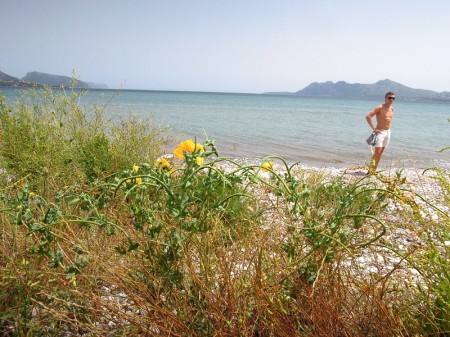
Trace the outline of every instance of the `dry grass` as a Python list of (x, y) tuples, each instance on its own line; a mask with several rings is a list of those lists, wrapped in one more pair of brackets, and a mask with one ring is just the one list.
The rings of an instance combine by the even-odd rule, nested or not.
[[(161, 170), (151, 164), (142, 164), (137, 168), (109, 168), (92, 181), (79, 174), (77, 183), (64, 185), (56, 181), (60, 174), (56, 165), (48, 177), (45, 190), (30, 175), (4, 174), (0, 196), (0, 290), (0, 329), (3, 335), (96, 336), (369, 336), (445, 336), (449, 334), (450, 302), (449, 251), (450, 238), (448, 172), (438, 169), (429, 172), (429, 177), (410, 185), (411, 179), (400, 172), (390, 175), (346, 176), (289, 167), (281, 158), (272, 159), (280, 165), (263, 173), (259, 164), (243, 165), (233, 161), (216, 159), (199, 166), (195, 158), (213, 154), (213, 151), (186, 153), (186, 161), (174, 162), (175, 172)], [(429, 185), (432, 180), (433, 190), (440, 189), (431, 199), (415, 190)], [(206, 143), (204, 148), (216, 149), (212, 143)]]

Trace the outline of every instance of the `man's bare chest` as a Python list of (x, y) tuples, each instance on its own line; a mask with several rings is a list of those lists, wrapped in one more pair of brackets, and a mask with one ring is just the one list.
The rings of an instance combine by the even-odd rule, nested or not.
[(377, 117), (382, 120), (391, 120), (393, 116), (393, 109), (389, 108), (390, 109), (381, 109), (379, 112)]

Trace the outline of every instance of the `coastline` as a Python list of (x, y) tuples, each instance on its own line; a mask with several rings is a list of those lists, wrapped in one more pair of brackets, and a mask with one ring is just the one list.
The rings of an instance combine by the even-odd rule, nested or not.
[[(356, 172), (360, 171), (366, 173), (370, 157), (370, 152), (365, 160), (348, 162), (334, 162), (317, 159), (311, 160), (299, 160), (297, 161), (291, 160), (280, 155), (256, 156), (247, 156), (243, 157), (229, 156), (219, 156), (219, 158), (226, 158), (243, 165), (257, 165), (265, 161), (272, 161), (282, 163), (282, 162), (278, 157), (282, 158), (288, 166), (296, 165), (295, 166), (307, 171), (324, 171), (329, 173), (332, 175), (338, 175), (350, 172)], [(450, 161), (442, 161), (437, 164), (439, 165), (418, 165), (411, 159), (403, 160), (382, 159), (379, 166), (378, 171), (391, 176), (398, 171), (406, 173), (408, 177), (416, 176), (420, 176), (422, 172), (436, 168), (442, 169), (445, 172), (450, 173)]]
[[(365, 144), (362, 144), (357, 153), (352, 152), (349, 156), (344, 150), (340, 153), (335, 153), (323, 148), (317, 147), (314, 151), (306, 150), (299, 150), (289, 146), (282, 146), (271, 144), (267, 144), (263, 154), (260, 149), (245, 148), (222, 140), (216, 141), (220, 158), (228, 158), (240, 162), (255, 163), (259, 162), (265, 158), (275, 157), (279, 157), (286, 161), (290, 165), (296, 164), (307, 168), (342, 169), (365, 166), (369, 164), (371, 156), (371, 148)], [(380, 170), (387, 171), (400, 169), (417, 170), (426, 170), (434, 167), (438, 167), (448, 171), (450, 170), (450, 160), (444, 151), (440, 153), (436, 151), (436, 155), (431, 159), (427, 159), (413, 156), (405, 151), (393, 150), (388, 148), (383, 155), (379, 165)], [(167, 154), (172, 153), (178, 142), (175, 142), (166, 147), (165, 151)], [(450, 155), (450, 149), (446, 152)], [(187, 136), (186, 138), (196, 138)]]
[[(438, 178), (438, 172), (434, 168), (400, 167), (390, 166), (388, 167), (382, 167), (377, 171), (377, 175), (382, 179), (392, 180), (404, 178), (403, 188), (417, 194), (415, 197), (416, 202), (422, 204), (426, 202), (434, 204), (443, 211), (448, 213), (450, 210), (448, 206), (445, 202), (445, 194), (441, 182)], [(367, 166), (348, 166), (344, 167), (328, 166), (317, 166), (306, 164), (287, 162), (286, 163), (294, 173), (308, 176), (314, 174), (322, 176), (324, 180), (328, 180), (341, 178), (345, 181), (350, 183), (365, 179), (372, 183), (376, 184), (380, 182), (375, 175), (371, 175), (367, 176)], [(241, 166), (253, 165), (258, 168), (264, 161), (274, 161), (273, 171), (279, 174), (283, 174), (286, 170), (285, 164), (280, 160), (276, 158), (266, 158), (255, 157), (253, 158), (228, 158)], [(220, 162), (216, 164), (226, 172), (229, 172), (237, 167), (227, 162)], [(438, 168), (448, 181), (450, 177), (450, 169)], [(270, 173), (260, 171), (261, 176), (265, 179), (270, 179)]]

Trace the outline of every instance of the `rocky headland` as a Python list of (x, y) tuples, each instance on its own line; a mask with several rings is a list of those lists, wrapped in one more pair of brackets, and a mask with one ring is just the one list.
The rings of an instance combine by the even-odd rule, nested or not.
[(99, 84), (91, 82), (86, 82), (78, 80), (74, 81), (71, 77), (38, 72), (34, 71), (32, 72), (28, 72), (24, 77), (20, 79), (9, 75), (0, 71), (0, 87), (30, 87), (41, 86), (45, 85), (53, 87), (72, 87), (86, 89), (107, 89), (107, 86), (104, 84)]

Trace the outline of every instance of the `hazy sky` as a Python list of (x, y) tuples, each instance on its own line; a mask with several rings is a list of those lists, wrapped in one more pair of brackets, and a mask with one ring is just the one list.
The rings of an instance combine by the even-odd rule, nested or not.
[(298, 91), (313, 82), (336, 81), (342, 80), (351, 83), (372, 83), (387, 78), (411, 87), (439, 91), (450, 91), (450, 1), (446, 0), (347, 0), (108, 0), (0, 0), (0, 70), (10, 75), (21, 78), (32, 70), (71, 77), (73, 69), (80, 80), (107, 84), (109, 88), (232, 92)]

